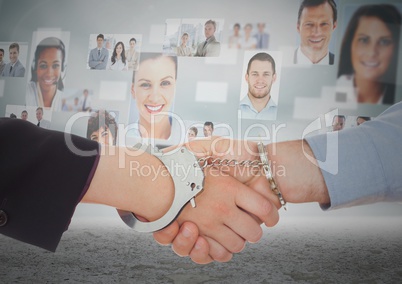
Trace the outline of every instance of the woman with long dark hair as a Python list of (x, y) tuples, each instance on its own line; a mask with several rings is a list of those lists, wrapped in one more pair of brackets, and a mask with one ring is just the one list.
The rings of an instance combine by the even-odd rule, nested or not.
[(338, 74), (337, 86), (348, 86), (354, 88), (354, 92), (358, 103), (387, 104), (393, 104), (395, 101), (395, 88), (397, 76), (397, 68), (399, 44), (401, 21), (401, 15), (395, 6), (387, 4), (363, 5), (355, 12), (350, 21), (347, 28), (342, 42)]
[(123, 42), (120, 41), (115, 45), (114, 50), (111, 59), (111, 63), (108, 69), (111, 70), (116, 70), (120, 71), (124, 70), (128, 70), (127, 61), (126, 63), (125, 48)]

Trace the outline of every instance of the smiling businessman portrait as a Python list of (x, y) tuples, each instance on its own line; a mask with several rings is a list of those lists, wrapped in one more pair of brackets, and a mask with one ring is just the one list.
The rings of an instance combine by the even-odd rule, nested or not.
[(294, 56), (294, 64), (309, 64), (332, 65), (334, 64), (334, 54), (329, 52), (329, 44), (333, 33), (337, 26), (337, 9), (334, 0), (304, 0), (301, 4), (299, 9), (297, 26), (297, 30), (300, 35), (300, 45), (296, 50)]

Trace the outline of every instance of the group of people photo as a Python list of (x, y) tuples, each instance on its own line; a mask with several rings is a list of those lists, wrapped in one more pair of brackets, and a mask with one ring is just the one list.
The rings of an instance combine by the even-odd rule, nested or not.
[(240, 23), (235, 23), (233, 26), (233, 34), (229, 36), (228, 45), (229, 48), (250, 50), (257, 49), (269, 49), (269, 35), (266, 31), (266, 24), (262, 22), (256, 23), (258, 24), (246, 23), (243, 28)]
[(222, 30), (223, 20), (214, 20), (210, 19), (205, 21), (200, 19), (168, 19), (166, 22), (167, 30), (166, 28), (165, 42), (163, 48), (164, 53), (169, 54), (174, 54), (178, 56), (191, 57), (219, 57), (221, 50), (221, 45), (220, 41)]
[[(117, 34), (113, 35), (107, 35), (105, 39), (105, 34), (100, 34), (96, 35), (94, 34), (90, 36), (90, 40), (88, 60), (88, 68), (95, 70), (104, 70), (127, 71), (133, 71), (137, 70), (140, 51), (139, 50), (139, 42), (137, 45), (137, 39), (132, 35), (121, 35)], [(135, 35), (139, 41), (140, 39), (140, 35)]]
[[(298, 13), (297, 30), (300, 36), (300, 44), (294, 53), (294, 63), (299, 64), (307, 63), (311, 65), (321, 64), (332, 65), (339, 61), (336, 86), (350, 89), (350, 93), (358, 103), (383, 104), (392, 104), (396, 101), (395, 94), (400, 33), (401, 27), (401, 8), (391, 4), (375, 4), (347, 7), (348, 16), (343, 15), (344, 31), (338, 55), (330, 52), (329, 45), (336, 29), (340, 28), (339, 18), (340, 14), (335, 0), (310, 1), (301, 1)], [(29, 77), (26, 94), (26, 105), (48, 108), (54, 111), (77, 111), (90, 109), (82, 98), (67, 98), (63, 93), (67, 62), (68, 48), (62, 38), (51, 36), (40, 39), (33, 48), (30, 72), (26, 72), (18, 57), (20, 51), (18, 42), (9, 45), (9, 63), (5, 64), (5, 50), (0, 49), (0, 65), (2, 76)], [(180, 41), (176, 47), (170, 46), (176, 51), (161, 59), (167, 63), (159, 65), (171, 69), (169, 82), (163, 82), (164, 94), (161, 101), (143, 101), (143, 97), (149, 100), (148, 96), (141, 95), (146, 88), (149, 92), (149, 87), (132, 82), (132, 95), (137, 105), (139, 116), (133, 121), (148, 129), (149, 119), (143, 119), (151, 114), (156, 115), (161, 112), (173, 112), (173, 107), (177, 70), (177, 56), (219, 56), (220, 50), (219, 38), (221, 37), (223, 21), (209, 20), (181, 20), (177, 21), (167, 20), (167, 25), (172, 27), (172, 38)], [(279, 84), (278, 68), (275, 69), (275, 51), (255, 51), (242, 81), (248, 84), (247, 96), (240, 94), (239, 110), (243, 119), (275, 120), (281, 94), (270, 95), (271, 87)], [(133, 72), (133, 78), (140, 76), (146, 67), (139, 69), (140, 63), (148, 66), (152, 63), (159, 64), (157, 60), (149, 60), (146, 56), (140, 61), (137, 39), (128, 35), (115, 35), (91, 34), (87, 68), (97, 70), (128, 70)], [(269, 36), (265, 22), (255, 24), (257, 31), (252, 34), (253, 24), (244, 24), (244, 33), (240, 33), (241, 27), (237, 22), (234, 26), (234, 34), (229, 37), (229, 46), (236, 48), (244, 48), (243, 42), (254, 42), (245, 49), (268, 49)], [(172, 119), (168, 118), (155, 120), (163, 126), (154, 133), (156, 137), (169, 138)], [(265, 66), (265, 70), (256, 71), (257, 65)]]
[[(302, 1), (298, 12), (297, 31), (300, 36), (300, 45), (294, 52), (293, 64), (310, 65), (334, 65), (338, 62), (336, 86), (348, 88), (353, 99), (359, 103), (384, 104), (395, 104), (395, 88), (397, 80), (397, 67), (401, 26), (401, 6), (396, 6), (392, 4), (345, 5), (343, 14), (340, 14), (335, 0), (326, 0), (322, 1)], [(343, 28), (339, 53), (335, 54), (329, 50), (331, 39), (336, 36), (335, 29)], [(342, 26), (339, 21), (339, 15), (342, 17)]]
[(339, 114), (338, 115), (334, 115), (332, 120), (331, 131), (338, 131), (352, 127), (360, 126), (362, 124), (368, 121), (371, 121), (372, 117), (362, 116), (347, 116)]
[[(223, 22), (210, 20), (199, 20), (166, 21), (172, 28), (176, 37), (182, 32), (181, 43), (173, 54), (159, 53), (143, 53), (140, 59), (136, 38), (125, 35), (112, 35), (94, 34), (90, 35), (90, 45), (88, 57), (88, 68), (96, 70), (129, 70), (133, 72), (131, 91), (130, 118), (128, 122), (135, 136), (160, 139), (169, 139), (175, 131), (173, 118), (178, 65), (178, 56), (219, 56), (220, 44), (215, 36), (217, 29), (220, 36)], [(401, 19), (400, 7), (389, 4), (373, 4), (354, 7), (353, 13), (349, 10), (349, 17), (341, 43), (336, 85), (342, 87), (349, 86), (358, 103), (389, 104), (395, 103), (395, 94)], [(40, 107), (54, 111), (90, 111), (93, 94), (89, 96), (89, 91), (85, 88), (82, 95), (69, 98), (64, 94), (64, 78), (66, 73), (68, 48), (65, 43), (69, 35), (60, 37), (50, 36), (41, 38), (35, 37), (38, 42), (32, 51), (32, 60), (26, 94), (26, 105)], [(239, 97), (239, 115), (240, 119), (271, 120), (276, 119), (280, 97), (286, 95), (279, 92), (280, 66), (280, 59), (275, 51), (256, 51), (248, 50), (243, 56), (250, 59), (244, 62), (243, 85), (248, 87)], [(339, 29), (337, 4), (334, 0), (311, 1), (306, 0), (301, 2), (298, 13), (297, 30), (300, 35), (300, 45), (295, 51), (295, 63), (309, 62), (313, 64), (335, 64), (335, 56), (328, 48), (335, 29)], [(252, 34), (252, 24), (245, 24), (244, 33), (240, 33), (241, 24), (235, 23), (234, 28), (234, 35), (230, 36), (229, 45), (234, 48), (244, 48), (243, 42), (250, 41), (254, 42), (247, 49), (264, 49), (268, 47), (269, 35), (265, 32), (265, 23), (256, 23), (258, 32)], [(18, 42), (9, 45), (10, 63), (4, 64), (4, 50), (0, 49), (2, 76), (24, 76), (25, 69), (18, 59), (19, 51)], [(194, 47), (186, 46), (190, 38)], [(125, 43), (117, 39), (126, 38)], [(194, 41), (198, 36), (202, 41)]]
[[(29, 107), (14, 105), (16, 106), (9, 106), (8, 110), (10, 113), (9, 117), (15, 119), (21, 119), (21, 120), (30, 122), (34, 124), (39, 127), (46, 129), (51, 129), (51, 118), (52, 112), (46, 112), (45, 114), (45, 110), (41, 107)], [(31, 114), (34, 113), (34, 115)]]

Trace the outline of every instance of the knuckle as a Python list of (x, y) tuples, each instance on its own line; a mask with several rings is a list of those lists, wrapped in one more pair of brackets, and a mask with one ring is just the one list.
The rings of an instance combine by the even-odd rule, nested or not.
[(271, 214), (273, 208), (272, 204), (269, 200), (263, 199), (261, 199), (260, 204), (260, 211), (261, 215), (264, 219), (269, 217)]
[(217, 216), (229, 216), (231, 214), (231, 210), (229, 206), (225, 203), (224, 203), (219, 202), (215, 204), (214, 208), (217, 214), (220, 214)]

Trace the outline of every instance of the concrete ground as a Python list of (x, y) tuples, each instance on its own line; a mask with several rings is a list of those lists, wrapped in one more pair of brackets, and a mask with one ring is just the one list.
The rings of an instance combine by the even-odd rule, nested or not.
[(137, 233), (127, 227), (116, 217), (111, 219), (97, 218), (75, 218), (63, 237), (55, 254), (33, 246), (22, 243), (1, 235), (0, 266), (0, 283), (184, 283), (402, 283), (402, 217), (356, 217), (352, 218), (330, 217), (302, 217), (282, 218), (277, 227), (264, 229), (265, 233), (263, 238), (258, 244), (248, 244), (244, 251), (234, 256), (232, 262), (203, 265), (195, 265), (187, 258), (179, 258), (167, 247), (162, 247), (156, 244), (150, 235)]

